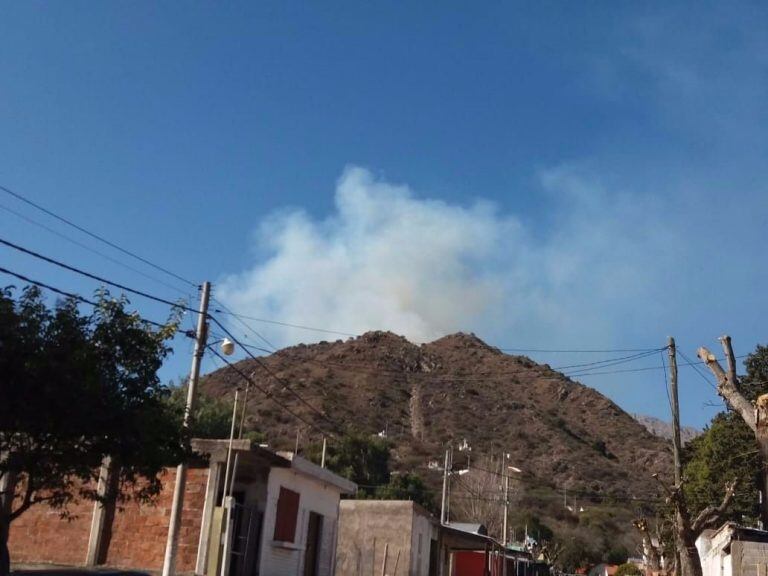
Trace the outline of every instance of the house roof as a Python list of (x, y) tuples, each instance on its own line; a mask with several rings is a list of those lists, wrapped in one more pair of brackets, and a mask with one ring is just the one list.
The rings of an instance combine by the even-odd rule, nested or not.
[(278, 452), (277, 455), (290, 462), (290, 467), (297, 472), (309, 476), (338, 488), (342, 493), (349, 494), (354, 494), (357, 490), (357, 484), (351, 481), (313, 463), (293, 453), (287, 452)]
[[(358, 489), (355, 483), (290, 452), (276, 452), (255, 443), (248, 439), (238, 439), (232, 441), (232, 451), (241, 454), (241, 466), (249, 466), (254, 473), (272, 468), (290, 468), (296, 472), (337, 488), (341, 493), (352, 494)], [(191, 444), (193, 449), (196, 453), (208, 456), (212, 462), (225, 462), (230, 444), (230, 439), (192, 439)]]
[(472, 523), (452, 522), (446, 525), (449, 527), (461, 531), (480, 535), (487, 536), (487, 531), (486, 527), (482, 524), (478, 523)]

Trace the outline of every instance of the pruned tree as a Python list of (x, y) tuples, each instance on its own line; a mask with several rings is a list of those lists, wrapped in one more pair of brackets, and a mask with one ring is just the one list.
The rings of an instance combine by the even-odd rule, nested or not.
[(717, 391), (731, 409), (738, 413), (754, 434), (761, 461), (761, 473), (763, 498), (760, 512), (763, 526), (768, 526), (768, 394), (760, 394), (753, 404), (743, 392), (740, 380), (737, 375), (736, 364), (730, 336), (724, 335), (719, 339), (723, 348), (727, 364), (727, 370), (723, 369), (714, 354), (704, 347), (699, 348), (698, 353), (699, 358), (704, 362), (717, 379)]
[(674, 485), (670, 487), (659, 478), (658, 474), (653, 474), (654, 478), (658, 481), (667, 495), (668, 502), (674, 507), (677, 513), (677, 519), (675, 523), (676, 539), (679, 544), (680, 560), (680, 570), (683, 576), (702, 576), (702, 569), (700, 557), (696, 545), (696, 541), (703, 531), (717, 525), (723, 518), (735, 493), (736, 480), (726, 483), (724, 496), (719, 506), (708, 506), (692, 519), (686, 500), (682, 485)]
[[(11, 289), (0, 289), (0, 470), (0, 576), (7, 576), (9, 571), (8, 538), (12, 523), (34, 505), (47, 505), (67, 516), (69, 504), (82, 498), (102, 501), (120, 496), (150, 499), (162, 488), (157, 474), (165, 466), (174, 465), (189, 454), (187, 438), (182, 437), (179, 417), (165, 401), (168, 391), (156, 374), (169, 350), (168, 341), (176, 330), (178, 316), (173, 316), (167, 325), (157, 328), (126, 309), (127, 302), (100, 291), (97, 305), (90, 314), (82, 314), (75, 299), (64, 300), (49, 309), (37, 288), (28, 288), (15, 300)], [(108, 457), (113, 467), (113, 488), (105, 492), (97, 490), (101, 465)]]
[[(452, 516), (458, 520), (464, 522), (481, 523), (486, 526), (489, 534), (501, 538), (503, 522), (504, 502), (503, 475), (492, 471), (492, 462), (481, 459), (475, 468), (470, 468), (470, 472), (462, 476), (455, 476), (452, 481), (451, 496), (451, 506)], [(510, 489), (509, 497), (510, 503), (516, 496), (517, 491), (513, 485), (513, 478), (510, 476)]]
[(641, 534), (643, 554), (651, 571), (658, 571), (661, 569), (663, 553), (663, 547), (660, 539), (657, 536), (657, 542), (655, 545), (650, 532), (647, 518), (643, 517), (633, 521), (633, 525)]

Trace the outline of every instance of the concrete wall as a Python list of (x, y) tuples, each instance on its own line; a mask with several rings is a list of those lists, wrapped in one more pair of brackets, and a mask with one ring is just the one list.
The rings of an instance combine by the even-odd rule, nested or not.
[[(418, 541), (418, 533), (422, 533), (422, 541), (425, 551), (421, 554), (428, 556), (428, 541), (425, 536), (426, 530), (418, 521), (414, 528), (414, 503), (408, 501), (345, 500), (340, 504), (339, 535), (337, 546), (337, 569), (336, 576), (357, 576), (361, 574), (379, 574), (384, 560), (385, 545), (387, 548), (387, 573), (391, 576), (411, 576), (418, 567), (414, 565), (412, 547), (414, 540)], [(399, 551), (400, 556), (396, 573), (394, 567)]]
[[(764, 576), (768, 575), (768, 543), (761, 542), (739, 541), (733, 541), (731, 544), (731, 551), (730, 560), (732, 576)], [(725, 576), (725, 570), (722, 575)]]
[(428, 576), (429, 572), (430, 548), (430, 543), (433, 538), (436, 542), (439, 538), (438, 527), (434, 521), (424, 513), (419, 513), (419, 509), (414, 506), (413, 523), (412, 521), (411, 562), (409, 576)]
[[(264, 512), (261, 552), (260, 573), (266, 575), (277, 574), (286, 576), (302, 574), (309, 516), (309, 512), (315, 512), (323, 517), (318, 573), (322, 576), (330, 576), (334, 574), (336, 532), (338, 522), (340, 491), (336, 488), (288, 468), (272, 468), (269, 475), (266, 506)], [(273, 542), (278, 495), (282, 486), (300, 494), (299, 509), (296, 532), (296, 541), (291, 545)]]

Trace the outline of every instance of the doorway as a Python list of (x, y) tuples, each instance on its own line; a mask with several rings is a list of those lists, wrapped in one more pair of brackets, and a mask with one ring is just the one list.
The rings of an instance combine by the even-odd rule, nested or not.
[(304, 562), (304, 572), (303, 576), (317, 576), (318, 572), (318, 567), (319, 555), (322, 531), (322, 515), (318, 514), (314, 512), (310, 512), (307, 528), (307, 535)]

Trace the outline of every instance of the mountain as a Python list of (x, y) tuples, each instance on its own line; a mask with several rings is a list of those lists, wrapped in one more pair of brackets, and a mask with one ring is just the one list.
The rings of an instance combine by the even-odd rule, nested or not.
[[(320, 441), (322, 434), (307, 427), (276, 403), (280, 403), (321, 429), (353, 429), (374, 435), (384, 430), (393, 444), (393, 458), (396, 469), (418, 472), (437, 492), (442, 473), (435, 469), (449, 443), (455, 447), (467, 440), (475, 467), (497, 467), (501, 453), (509, 454), (509, 462), (522, 469), (513, 516), (535, 515), (556, 529), (581, 532), (579, 514), (586, 514), (606, 546), (618, 538), (629, 547), (636, 543), (630, 521), (640, 506), (656, 499), (659, 490), (651, 475), (655, 471), (664, 474), (672, 468), (669, 445), (602, 394), (524, 356), (507, 355), (471, 334), (457, 333), (420, 346), (390, 332), (370, 332), (351, 340), (292, 346), (267, 356), (238, 362), (238, 370), (251, 376), (266, 395), (252, 390), (248, 410), (248, 425), (265, 433), (271, 446), (293, 449), (299, 430), (301, 446)], [(223, 368), (202, 378), (201, 387), (209, 395), (230, 397), (243, 380), (232, 368)], [(455, 452), (455, 467), (461, 466), (469, 453)], [(564, 507), (567, 501), (576, 509), (574, 513)], [(494, 500), (498, 492), (488, 491)], [(459, 481), (467, 488), (464, 476)]]
[[(651, 416), (638, 414), (633, 414), (633, 417), (644, 426), (651, 433), (661, 438), (672, 441), (673, 432), (672, 423)], [(691, 427), (681, 427), (681, 440), (683, 445), (701, 434), (701, 430)]]

